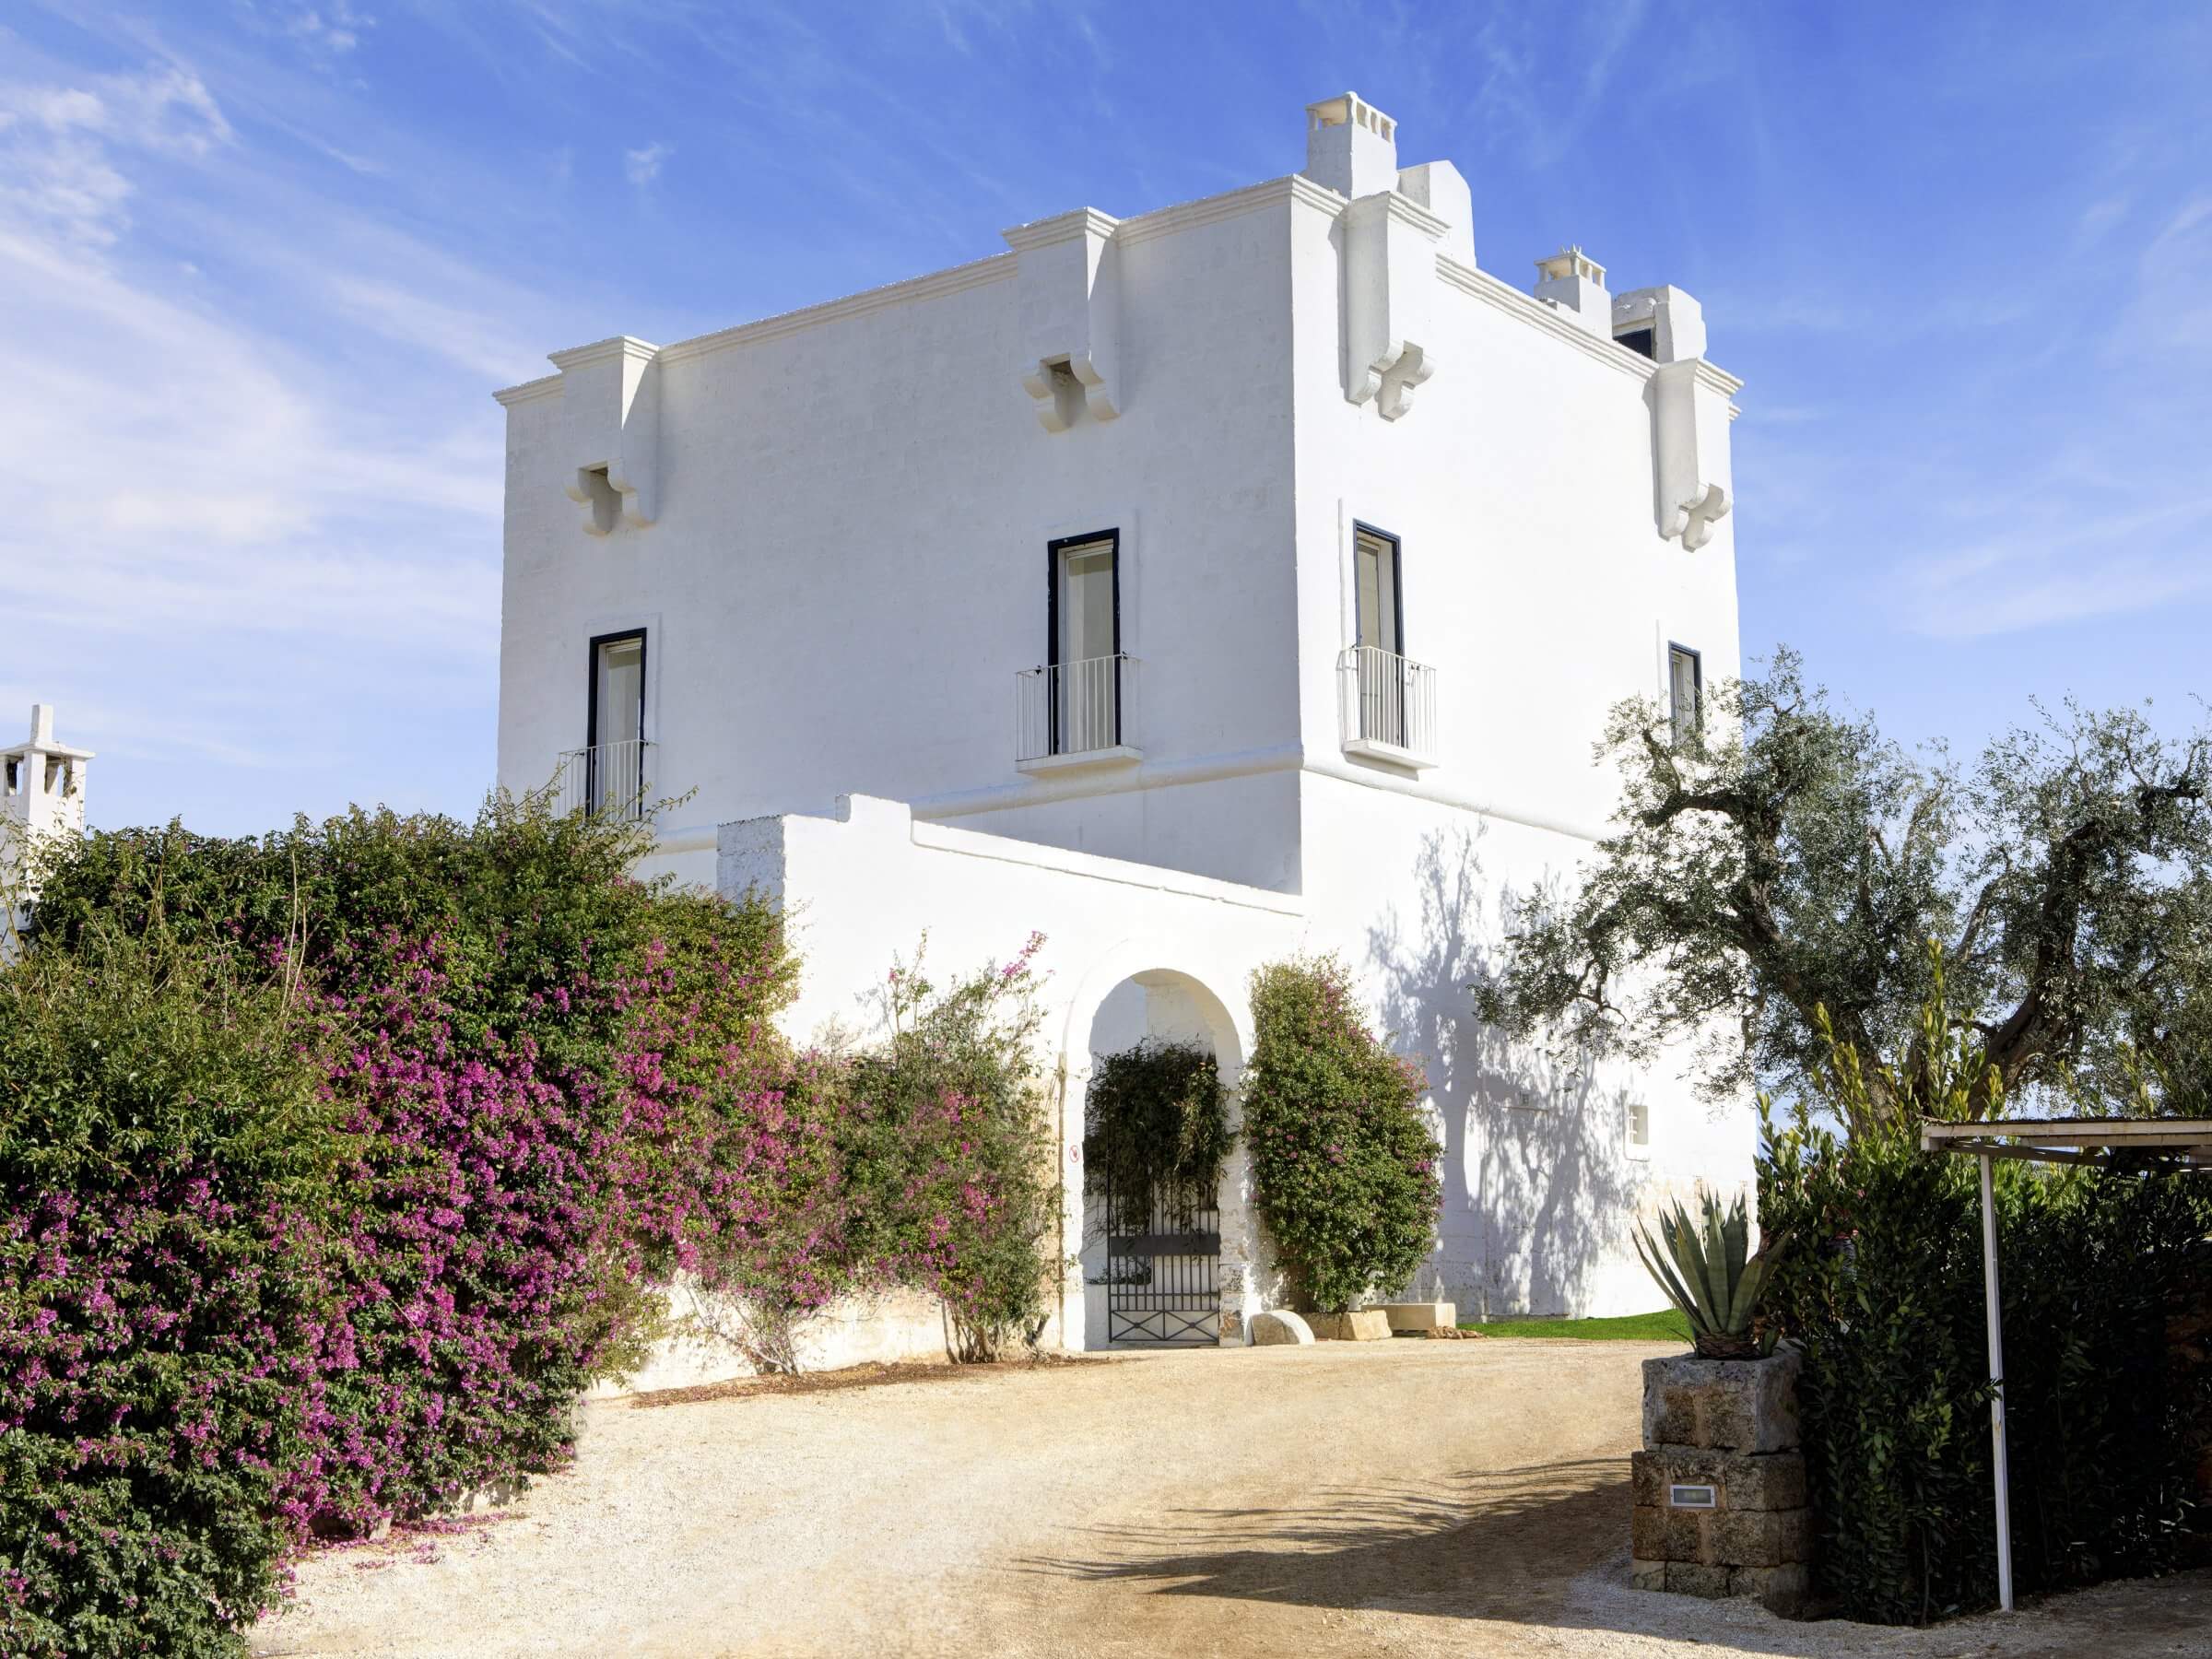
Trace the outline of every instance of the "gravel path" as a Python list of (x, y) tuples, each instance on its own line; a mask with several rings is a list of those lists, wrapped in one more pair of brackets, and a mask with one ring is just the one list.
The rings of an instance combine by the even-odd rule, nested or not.
[(301, 1568), (299, 1605), (257, 1633), (261, 1655), (540, 1655), (910, 1654), (1100, 1655), (1184, 1653), (1936, 1655), (2098, 1653), (2100, 1659), (2212, 1652), (2212, 1575), (2111, 1587), (2016, 1617), (1912, 1631), (1778, 1621), (1754, 1606), (1637, 1593), (1627, 1586), (1628, 1455), (1638, 1432), (1641, 1345), (1488, 1340), (1131, 1355), (1081, 1366), (994, 1369), (939, 1382), (640, 1407), (622, 1401), (593, 1402), (575, 1468), (540, 1483), (506, 1515), (463, 1533), (333, 1551)]

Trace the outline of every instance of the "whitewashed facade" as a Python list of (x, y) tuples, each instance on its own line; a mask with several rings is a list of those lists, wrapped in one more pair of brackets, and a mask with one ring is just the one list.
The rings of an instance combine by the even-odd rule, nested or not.
[[(1401, 168), (1391, 120), (1350, 94), (1312, 106), (1302, 172), (1125, 219), (1087, 207), (1007, 230), (1007, 251), (951, 270), (667, 347), (622, 336), (553, 355), (557, 374), (499, 394), (509, 418), (499, 759), (500, 783), (605, 802), (681, 795), (654, 863), (688, 878), (770, 890), (790, 905), (807, 974), (794, 1031), (866, 1024), (865, 994), (925, 927), (940, 968), (1007, 956), (1041, 929), (1072, 1170), (1088, 1059), (1150, 1029), (1204, 1033), (1233, 1076), (1250, 1039), (1243, 976), (1294, 948), (1341, 953), (1401, 1047), (1425, 1056), (1447, 1158), (1441, 1244), (1421, 1282), (1477, 1311), (1629, 1312), (1656, 1300), (1626, 1246), (1626, 1219), (1658, 1189), (1748, 1180), (1749, 1108), (1705, 1103), (1676, 1069), (1588, 1068), (1500, 1041), (1472, 1020), (1466, 986), (1499, 947), (1500, 890), (1568, 877), (1604, 830), (1617, 783), (1590, 760), (1605, 712), (1626, 695), (1695, 695), (1739, 666), (1727, 426), (1737, 382), (1708, 361), (1697, 301), (1667, 286), (1615, 295), (1579, 249), (1543, 261), (1533, 296), (1477, 265), (1468, 185), (1447, 161)], [(1258, 1307), (1274, 1286), (1235, 1171), (1221, 1221), (1232, 1309)], [(1096, 1293), (1070, 1274), (1064, 1335), (1100, 1339)]]

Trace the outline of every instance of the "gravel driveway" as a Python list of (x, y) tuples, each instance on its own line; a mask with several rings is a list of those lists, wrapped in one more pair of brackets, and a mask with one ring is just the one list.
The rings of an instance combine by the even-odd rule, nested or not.
[(1074, 1366), (993, 1369), (927, 1382), (641, 1407), (622, 1400), (592, 1403), (576, 1466), (537, 1485), (506, 1515), (456, 1534), (333, 1551), (302, 1566), (298, 1606), (263, 1626), (254, 1647), (263, 1655), (846, 1654), (1582, 1654), (1912, 1655), (2083, 1653), (2112, 1659), (2212, 1651), (2212, 1576), (2107, 1587), (2018, 1616), (1911, 1632), (1778, 1621), (1755, 1607), (1633, 1592), (1627, 1586), (1628, 1453), (1638, 1435), (1639, 1361), (1662, 1348), (1624, 1343), (1405, 1341), (1127, 1356)]

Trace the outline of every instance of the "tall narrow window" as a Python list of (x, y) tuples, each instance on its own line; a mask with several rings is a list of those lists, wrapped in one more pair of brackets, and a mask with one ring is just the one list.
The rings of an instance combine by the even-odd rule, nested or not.
[(1065, 754), (1112, 748), (1120, 744), (1121, 668), (1118, 596), (1118, 531), (1051, 542), (1050, 694), (1053, 752)]
[(1396, 538), (1361, 524), (1355, 531), (1358, 645), (1402, 655), (1402, 616), (1398, 575), (1399, 545)]
[(644, 722), (646, 686), (646, 633), (642, 630), (596, 638), (592, 641), (588, 706), (586, 799), (590, 810), (596, 812), (612, 807), (631, 812), (641, 811), (645, 779)]
[(1357, 691), (1360, 737), (1402, 747), (1407, 743), (1406, 672), (1402, 641), (1403, 613), (1399, 567), (1400, 546), (1397, 538), (1363, 524), (1355, 526), (1354, 546), (1357, 645)]
[(1627, 1108), (1627, 1144), (1630, 1157), (1648, 1156), (1651, 1141), (1650, 1108), (1647, 1100), (1637, 1099), (1629, 1102)]
[(1670, 703), (1674, 740), (1678, 745), (1688, 745), (1701, 730), (1701, 658), (1698, 652), (1677, 645), (1670, 645), (1668, 654)]

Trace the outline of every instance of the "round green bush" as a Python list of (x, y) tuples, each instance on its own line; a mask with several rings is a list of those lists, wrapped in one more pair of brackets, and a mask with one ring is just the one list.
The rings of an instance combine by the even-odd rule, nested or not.
[(1287, 1274), (1316, 1308), (1331, 1313), (1405, 1285), (1431, 1248), (1441, 1196), (1440, 1150), (1421, 1104), (1428, 1085), (1419, 1065), (1391, 1052), (1359, 1018), (1342, 962), (1326, 957), (1273, 963), (1254, 971), (1250, 989), (1257, 1041), (1243, 1088), (1245, 1135), (1251, 1148), (1258, 1207)]

